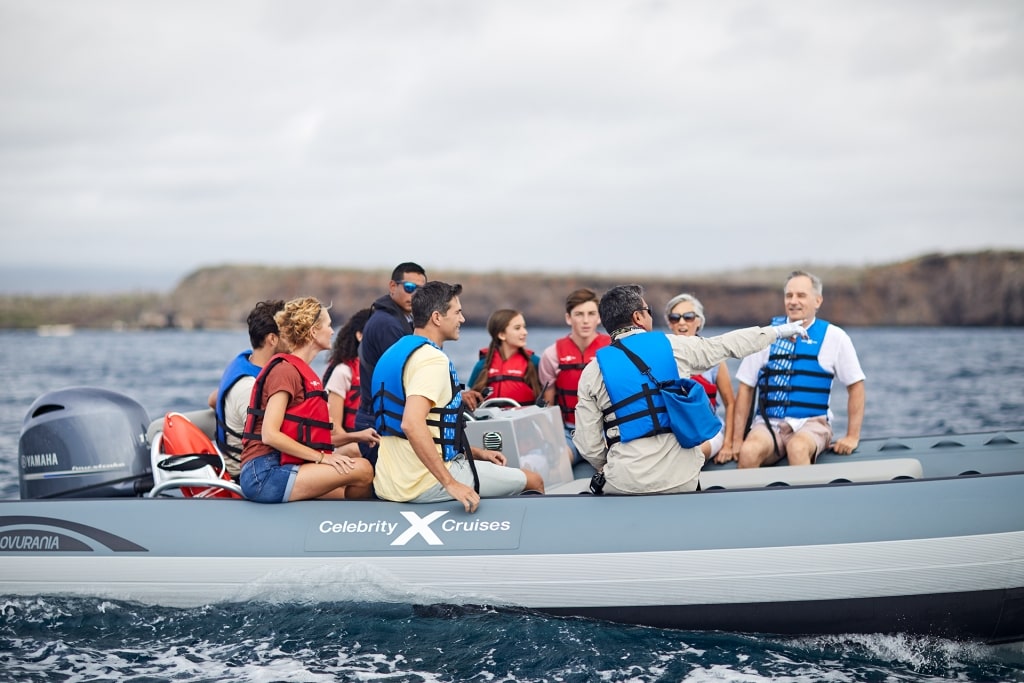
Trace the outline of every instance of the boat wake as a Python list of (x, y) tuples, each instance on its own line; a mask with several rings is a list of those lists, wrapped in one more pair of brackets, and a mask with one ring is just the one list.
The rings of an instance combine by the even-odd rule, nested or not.
[(455, 592), (410, 585), (381, 567), (373, 564), (352, 563), (344, 566), (325, 566), (307, 569), (273, 571), (237, 590), (236, 594), (223, 602), (232, 603), (257, 601), (277, 605), (343, 602), (370, 603), (393, 603), (419, 605), (440, 604), (468, 606), (478, 604), (500, 604), (491, 596), (476, 594), (462, 590)]
[(870, 680), (931, 681), (1024, 681), (1024, 652), (1019, 645), (1008, 647), (903, 635), (853, 635), (782, 639), (740, 634), (691, 632), (619, 625), (577, 618), (550, 617), (521, 610), (420, 609), (408, 604), (361, 601), (284, 601), (284, 593), (276, 593), (274, 599), (179, 609), (100, 599), (39, 597), (0, 598), (0, 655), (6, 680), (87, 680), (141, 678), (205, 681), (319, 681), (388, 679), (398, 681), (490, 680), (495, 681), (605, 680), (710, 682), (723, 681), (810, 683), (823, 680), (849, 682)]

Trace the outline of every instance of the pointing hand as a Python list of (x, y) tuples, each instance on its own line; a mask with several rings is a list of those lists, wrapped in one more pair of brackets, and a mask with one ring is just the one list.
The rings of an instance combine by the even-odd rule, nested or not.
[(788, 338), (798, 336), (808, 339), (807, 329), (802, 326), (803, 321), (796, 321), (794, 322), (789, 322), (773, 327), (776, 333), (778, 339)]

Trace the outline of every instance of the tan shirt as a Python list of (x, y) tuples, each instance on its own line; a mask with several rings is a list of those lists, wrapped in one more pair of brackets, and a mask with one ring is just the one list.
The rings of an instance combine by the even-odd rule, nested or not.
[[(612, 405), (598, 362), (590, 362), (583, 371), (579, 383), (575, 433), (573, 439), (582, 456), (597, 469), (603, 469), (609, 487), (625, 493), (664, 493), (694, 490), (704, 459), (699, 447), (684, 449), (672, 434), (662, 434), (626, 442), (618, 442), (609, 449), (605, 440), (603, 411)], [(753, 327), (709, 338), (668, 335), (680, 376), (686, 377), (710, 369), (729, 357), (740, 358), (768, 347), (776, 340), (776, 332), (770, 327)], [(618, 435), (618, 427), (611, 427), (608, 434)], [(630, 334), (645, 333), (639, 330)]]

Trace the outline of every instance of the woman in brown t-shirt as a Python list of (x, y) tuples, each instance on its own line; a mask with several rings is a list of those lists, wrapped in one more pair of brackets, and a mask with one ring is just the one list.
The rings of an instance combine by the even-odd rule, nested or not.
[[(332, 332), (330, 314), (314, 297), (291, 300), (275, 317), (282, 340), (290, 347), (290, 353), (277, 355), (265, 366), (253, 389), (243, 445), (241, 474), (239, 479), (245, 498), (258, 502), (275, 503), (309, 499), (370, 498), (373, 470), (368, 460), (336, 453), (332, 445), (344, 437), (340, 426), (336, 425), (330, 430), (315, 425), (329, 423), (329, 413), (321, 382), (309, 365), (318, 353), (330, 348)], [(299, 440), (296, 417), (313, 425), (310, 435)]]

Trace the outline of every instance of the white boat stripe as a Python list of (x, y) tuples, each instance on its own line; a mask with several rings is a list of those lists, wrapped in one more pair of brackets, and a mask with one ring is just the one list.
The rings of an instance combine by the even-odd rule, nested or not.
[(283, 593), (324, 600), (365, 600), (509, 604), (530, 607), (626, 606), (747, 603), (877, 597), (1002, 589), (1024, 585), (1024, 531), (998, 534), (872, 543), (719, 550), (588, 554), (332, 557), (319, 555), (288, 558), (106, 556), (102, 557), (6, 555), (0, 567), (0, 594), (66, 593), (129, 599), (173, 606), (190, 606), (219, 601), (246, 600), (262, 596), (272, 599)]

